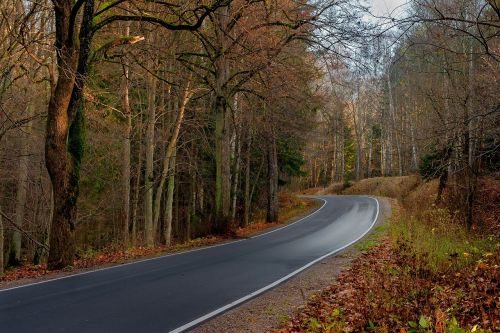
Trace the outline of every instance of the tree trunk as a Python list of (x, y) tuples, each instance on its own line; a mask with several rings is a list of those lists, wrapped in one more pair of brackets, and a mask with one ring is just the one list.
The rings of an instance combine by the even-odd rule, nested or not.
[(245, 156), (245, 178), (244, 201), (244, 215), (242, 221), (241, 227), (245, 227), (249, 225), (250, 209), (251, 204), (250, 191), (251, 187), (250, 180), (251, 158), (251, 144), (252, 138), (250, 129), (248, 131), (248, 135)]
[(227, 232), (230, 206), (230, 192), (231, 188), (230, 173), (230, 149), (228, 141), (229, 133), (228, 118), (226, 101), (224, 97), (220, 96), (216, 98), (215, 108), (216, 110), (215, 141), (216, 180), (215, 187), (215, 207), (216, 212), (215, 231), (219, 233)]
[(411, 141), (412, 161), (412, 171), (414, 171), (414, 172), (418, 170), (418, 154), (415, 135), (415, 130), (413, 122), (410, 119), (410, 127)]
[(369, 139), (369, 144), (368, 159), (367, 164), (366, 177), (368, 178), (372, 177), (372, 168), (373, 150), (373, 139), (372, 137), (370, 141)]
[(267, 218), (267, 222), (276, 222), (278, 219), (278, 176), (278, 169), (277, 152), (276, 141), (275, 136), (271, 134), (268, 145), (268, 197)]
[(153, 222), (154, 230), (156, 230), (156, 226), (159, 220), (160, 215), (160, 211), (161, 201), (165, 183), (168, 176), (171, 164), (171, 160), (176, 150), (177, 143), (180, 130), (181, 126), (184, 116), (187, 104), (192, 94), (190, 91), (190, 81), (188, 81), (187, 85), (180, 99), (179, 104), (177, 107), (178, 112), (176, 119), (169, 142), (167, 146), (163, 163), (163, 168), (162, 172), (156, 192), (154, 206), (154, 220)]
[(54, 212), (50, 232), (50, 248), (48, 262), (48, 269), (59, 269), (72, 264), (75, 251), (74, 234), (79, 188), (79, 182), (80, 166), (83, 154), (83, 145), (84, 119), (82, 98), (88, 67), (88, 60), (92, 35), (92, 30), (94, 0), (85, 1), (78, 42), (74, 40), (74, 36), (68, 35), (74, 30), (71, 26), (72, 1), (54, 1), (54, 7), (56, 27), (55, 33), (58, 69), (60, 74), (52, 91), (48, 107), (45, 147), (45, 162), (51, 181), (54, 193)]
[(215, 151), (216, 171), (215, 194), (215, 231), (219, 233), (227, 232), (230, 209), (230, 195), (231, 185), (230, 176), (229, 133), (229, 125), (227, 108), (229, 100), (227, 82), (229, 78), (229, 62), (227, 61), (225, 52), (231, 42), (227, 35), (226, 29), (229, 24), (229, 9), (227, 6), (218, 9), (215, 14), (216, 24), (216, 32), (218, 40), (218, 57), (214, 63), (215, 71), (215, 93), (214, 97), (215, 127)]
[[(390, 126), (391, 132), (390, 139), (395, 141), (398, 159), (398, 176), (402, 176), (403, 173), (402, 168), (401, 153), (401, 149), (397, 133), (395, 129), (396, 124), (395, 115), (395, 111), (392, 82), (391, 75), (389, 71), (388, 77), (389, 103), (389, 116)], [(391, 176), (392, 174), (392, 148), (390, 152), (391, 160)], [(391, 148), (392, 146), (392, 140), (391, 142)]]
[(236, 142), (236, 156), (234, 170), (234, 175), (232, 193), (232, 198), (231, 217), (233, 221), (235, 220), (236, 216), (236, 206), (238, 194), (238, 186), (240, 173), (241, 155), (241, 136), (237, 135)]
[[(16, 203), (15, 212), (15, 224), (21, 229), (22, 229), (24, 222), (28, 175), (28, 165), (29, 161), (28, 157), (29, 149), (29, 142), (32, 124), (31, 120), (27, 125), (22, 139), (23, 141), (21, 145), (20, 152), (21, 157), (20, 158), (17, 181)], [(10, 246), (9, 257), (9, 266), (15, 266), (20, 264), (22, 239), (19, 229), (14, 229)], [(32, 106), (28, 105), (28, 117), (33, 114)]]
[[(123, 112), (126, 118), (125, 128), (122, 145), (123, 149), (122, 176), (122, 223), (122, 233), (123, 247), (127, 248), (129, 244), (130, 208), (130, 195), (131, 189), (130, 185), (131, 167), (131, 146), (132, 124), (132, 117), (129, 100), (129, 65), (127, 61), (123, 65), (123, 72), (124, 76), (123, 81), (123, 93), (122, 98), (123, 108)], [(128, 37), (130, 33), (130, 27), (128, 23), (125, 29), (125, 36)]]
[[(2, 276), (4, 272), (4, 233), (3, 218), (1, 214), (0, 215), (0, 276)], [(0, 213), (1, 211), (1, 206), (0, 208)]]
[(135, 247), (137, 244), (137, 216), (139, 205), (140, 191), (141, 177), (142, 173), (143, 151), (142, 139), (143, 135), (142, 124), (142, 114), (139, 118), (139, 123), (138, 128), (139, 132), (137, 141), (139, 145), (138, 155), (138, 159), (136, 167), (134, 185), (134, 195), (132, 211), (131, 220), (131, 227), (130, 238), (131, 246)]
[(190, 241), (191, 239), (191, 227), (192, 219), (195, 213), (195, 203), (196, 195), (195, 186), (196, 188), (195, 179), (195, 173), (192, 167), (190, 167), (190, 176), (189, 195), (187, 207), (186, 212), (186, 222), (185, 237), (185, 241)]
[(176, 155), (175, 157), (175, 153), (170, 160), (170, 164), (168, 181), (167, 188), (167, 195), (164, 214), (163, 234), (166, 247), (171, 245), (172, 233), (173, 209), (174, 192), (175, 184)]
[(154, 245), (153, 214), (153, 196), (154, 176), (153, 172), (154, 162), (154, 147), (156, 112), (156, 92), (157, 84), (156, 79), (152, 74), (148, 74), (148, 117), (146, 133), (146, 154), (144, 184), (145, 182), (144, 203), (144, 211), (145, 245), (149, 247), (155, 246)]

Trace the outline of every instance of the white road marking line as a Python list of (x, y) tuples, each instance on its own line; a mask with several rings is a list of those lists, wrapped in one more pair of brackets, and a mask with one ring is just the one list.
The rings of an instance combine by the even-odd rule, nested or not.
[[(377, 222), (380, 210), (380, 205), (378, 199), (371, 197), (367, 197), (374, 200), (377, 204), (377, 212), (375, 217), (369, 228), (360, 236), (356, 239), (348, 244), (340, 248), (330, 252), (320, 257), (280, 279), (264, 287), (241, 298), (215, 310), (169, 332), (171, 333), (179, 333), (184, 331), (205, 321), (210, 318), (215, 316), (254, 297), (274, 287), (296, 275), (318, 262), (352, 245), (364, 237), (369, 232)], [(299, 222), (300, 220), (295, 222)]]
[(298, 220), (288, 224), (282, 227), (272, 230), (271, 231), (256, 235), (257, 236), (250, 237), (250, 239), (260, 238), (260, 237), (282, 230), (291, 226), (301, 221), (314, 215), (322, 209), (327, 203), (327, 201), (321, 198), (315, 198), (323, 201), (323, 205), (319, 208), (310, 214), (306, 216), (301, 218)]

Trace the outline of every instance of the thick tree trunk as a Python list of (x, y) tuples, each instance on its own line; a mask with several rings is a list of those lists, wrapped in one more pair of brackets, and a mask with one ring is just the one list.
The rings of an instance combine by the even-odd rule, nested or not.
[(48, 107), (45, 148), (45, 162), (52, 184), (54, 196), (54, 212), (50, 232), (50, 248), (48, 262), (48, 269), (59, 269), (72, 264), (75, 251), (74, 233), (79, 185), (80, 164), (83, 156), (83, 141), (84, 122), (82, 98), (88, 67), (88, 60), (92, 35), (92, 27), (94, 0), (85, 1), (78, 41), (73, 36), (69, 35), (73, 30), (71, 23), (72, 2), (59, 0), (53, 0), (56, 26), (56, 46), (58, 70), (60, 74), (52, 91)]
[(267, 218), (267, 222), (276, 222), (278, 219), (278, 176), (278, 168), (277, 153), (276, 140), (273, 134), (269, 137), (268, 150), (268, 197)]
[(145, 182), (144, 203), (145, 245), (149, 247), (155, 246), (154, 245), (153, 214), (153, 196), (154, 176), (153, 172), (154, 162), (154, 145), (156, 114), (156, 91), (157, 83), (155, 78), (152, 74), (148, 74), (148, 116), (146, 134), (146, 154), (145, 169), (144, 184)]

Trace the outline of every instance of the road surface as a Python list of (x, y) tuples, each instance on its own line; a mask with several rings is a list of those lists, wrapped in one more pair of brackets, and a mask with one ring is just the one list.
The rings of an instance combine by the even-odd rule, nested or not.
[(379, 204), (374, 198), (353, 196), (319, 196), (323, 203), (321, 208), (303, 219), (279, 229), (250, 238), (212, 247), (143, 261), (20, 287), (0, 291), (0, 333), (42, 332), (107, 332), (182, 332), (275, 286), (324, 258), (337, 252), (357, 241), (373, 227), (378, 216)]

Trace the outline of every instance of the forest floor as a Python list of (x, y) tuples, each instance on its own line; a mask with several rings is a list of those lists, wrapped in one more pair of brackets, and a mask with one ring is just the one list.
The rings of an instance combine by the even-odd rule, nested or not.
[(28, 264), (7, 269), (4, 275), (0, 276), (0, 289), (10, 288), (42, 281), (110, 267), (132, 262), (195, 249), (216, 245), (236, 239), (248, 237), (277, 228), (297, 220), (319, 208), (321, 202), (300, 197), (288, 191), (283, 191), (279, 193), (280, 215), (278, 222), (272, 223), (266, 223), (262, 211), (255, 214), (252, 222), (247, 228), (236, 228), (231, 235), (223, 236), (215, 236), (211, 235), (184, 242), (178, 242), (169, 247), (164, 246), (146, 247), (135, 247), (125, 250), (113, 247), (99, 251), (85, 251), (79, 254), (72, 267), (55, 271), (49, 271), (45, 264), (36, 265)]
[(423, 182), (416, 177), (394, 177), (363, 180), (346, 189), (340, 185), (314, 192), (329, 193), (379, 195), (392, 198), (392, 217), (378, 232), (359, 244), (363, 249), (361, 255), (352, 260), (351, 267), (342, 272), (334, 283), (312, 296), (296, 311), (291, 319), (283, 321), (272, 329), (260, 330), (275, 333), (304, 332), (451, 332), (500, 332), (499, 251), (500, 181), (493, 179), (483, 179), (476, 214), (478, 218), (476, 226), (470, 233), (459, 221), (457, 213), (434, 203), (437, 189), (437, 182)]

